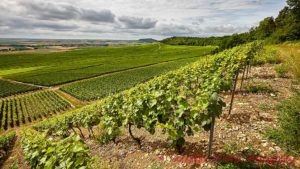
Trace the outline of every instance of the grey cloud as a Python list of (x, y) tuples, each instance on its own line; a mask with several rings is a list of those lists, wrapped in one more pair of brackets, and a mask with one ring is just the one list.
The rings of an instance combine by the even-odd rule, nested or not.
[(158, 21), (153, 19), (147, 18), (136, 17), (126, 16), (122, 16), (117, 19), (121, 22), (121, 23), (125, 25), (126, 28), (131, 29), (150, 29), (155, 27)]
[(193, 29), (192, 28), (185, 25), (169, 24), (161, 24), (163, 25), (159, 25), (158, 28), (153, 31), (152, 34), (158, 34), (164, 36), (178, 36), (191, 35), (196, 33), (197, 31)]
[(109, 10), (96, 10), (80, 8), (74, 7), (76, 6), (62, 4), (46, 3), (39, 3), (32, 1), (33, 2), (25, 1), (20, 3), (21, 6), (25, 7), (26, 13), (28, 15), (38, 19), (45, 20), (78, 20), (94, 22), (110, 22), (110, 23), (114, 22), (115, 15)]
[(26, 13), (31, 16), (35, 17), (39, 19), (46, 20), (67, 20), (74, 19), (78, 17), (79, 13), (78, 9), (70, 5), (57, 5), (50, 3), (34, 3), (34, 1), (23, 1), (19, 4), (26, 8)]
[(0, 26), (5, 26), (12, 29), (31, 29), (29, 30), (38, 29), (45, 29), (59, 31), (65, 31), (74, 30), (80, 27), (76, 26), (78, 25), (69, 24), (57, 23), (59, 22), (40, 21), (38, 22), (33, 20), (20, 18), (8, 18), (7, 20), (1, 19)]
[(201, 17), (196, 17), (198, 18), (192, 18), (193, 21), (192, 22), (193, 25), (200, 25), (204, 23), (205, 21), (205, 19)]
[(110, 10), (106, 10), (98, 11), (87, 9), (81, 9), (81, 14), (80, 18), (83, 20), (95, 22), (114, 22), (115, 18), (115, 16)]
[(219, 26), (209, 26), (204, 28), (204, 32), (209, 33), (227, 34), (234, 33), (238, 33), (243, 32), (249, 30), (249, 27), (243, 26), (226, 25), (221, 25)]

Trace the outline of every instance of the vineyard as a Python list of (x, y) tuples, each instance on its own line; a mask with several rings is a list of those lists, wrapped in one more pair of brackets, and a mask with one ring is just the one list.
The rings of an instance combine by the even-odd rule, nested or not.
[(136, 69), (132, 70), (125, 71), (105, 76), (97, 77), (95, 78), (64, 85), (60, 88), (64, 91), (82, 100), (94, 100), (99, 99), (104, 97), (132, 87), (137, 84), (144, 82), (156, 76), (171, 70), (178, 68), (198, 59), (199, 58), (192, 58), (190, 59), (183, 59), (181, 60), (168, 62)]
[[(106, 132), (104, 137), (107, 141), (116, 139), (118, 131), (122, 128), (128, 128), (128, 132), (134, 141), (141, 146), (141, 139), (134, 136), (132, 131), (132, 127), (143, 128), (151, 134), (154, 134), (159, 127), (168, 137), (172, 141), (172, 145), (178, 152), (182, 152), (186, 136), (191, 136), (196, 132), (204, 130), (213, 132), (213, 126), (215, 118), (220, 116), (225, 105), (219, 93), (222, 91), (227, 91), (234, 82), (234, 80), (238, 73), (246, 70), (251, 61), (262, 49), (261, 43), (253, 43), (231, 49), (210, 57), (205, 60), (201, 60), (172, 72), (160, 76), (121, 93), (106, 97), (97, 103), (39, 123), (33, 126), (34, 129), (41, 132), (46, 131), (47, 137), (63, 138), (72, 138), (74, 134), (79, 134), (82, 138), (86, 138), (82, 130), (87, 129), (90, 137), (94, 136), (93, 128), (100, 123), (104, 128)], [(34, 144), (34, 139), (27, 138), (25, 132), (24, 138), (26, 138), (25, 147), (30, 147), (29, 145)], [(37, 158), (28, 161), (35, 166), (43, 157), (41, 153)], [(29, 157), (33, 156), (33, 151), (26, 150), (25, 155)], [(89, 158), (84, 158), (81, 164), (88, 166)], [(63, 150), (58, 149), (56, 153), (60, 154)], [(42, 148), (47, 150), (51, 145)], [(40, 165), (46, 166), (45, 162)], [(46, 141), (42, 141), (47, 145)], [(34, 131), (27, 131), (30, 133)]]
[(37, 92), (30, 94), (12, 97), (0, 100), (0, 128), (6, 130), (15, 127), (30, 123), (30, 122), (49, 117), (53, 115), (66, 110), (71, 107), (70, 103), (61, 98), (59, 95), (52, 91), (40, 91), (42, 92)]
[(30, 91), (38, 89), (38, 87), (31, 86), (22, 84), (13, 83), (6, 81), (0, 79), (0, 98), (3, 97), (10, 96), (16, 94)]
[(13, 131), (7, 133), (3, 136), (0, 136), (0, 162), (5, 158), (9, 150), (13, 144), (13, 142), (16, 136), (16, 133)]
[[(203, 56), (210, 53), (215, 47), (191, 47), (173, 46), (154, 43), (155, 44), (150, 44), (137, 46), (107, 47), (87, 47), (61, 53), (37, 54), (39, 53), (24, 53), (20, 54), (16, 53), (10, 54), (0, 54), (0, 72), (9, 70), (14, 73), (2, 75), (4, 78), (46, 86), (51, 86), (71, 82), (82, 79), (85, 79), (114, 72), (120, 72), (125, 70), (147, 66), (160, 63), (167, 61), (174, 61), (180, 59), (187, 59), (189, 58)], [(23, 70), (23, 72), (18, 72), (18, 70)], [(30, 68), (32, 70), (25, 70)]]
[[(97, 160), (97, 156), (102, 154), (95, 155), (95, 144), (103, 145), (104, 153), (110, 149), (119, 149), (125, 142), (121, 134), (125, 133), (132, 142), (129, 144), (137, 146), (137, 151), (144, 151), (147, 144), (146, 139), (139, 133), (141, 131), (151, 137), (162, 137), (159, 143), (166, 147), (167, 151), (178, 154), (186, 154), (186, 147), (190, 145), (188, 138), (193, 137), (197, 138), (195, 146), (204, 142), (197, 136), (206, 133), (210, 134), (203, 151), (208, 158), (215, 158), (214, 142), (219, 142), (220, 133), (218, 123), (225, 123), (217, 118), (232, 118), (231, 115), (237, 82), (246, 92), (257, 93), (261, 95), (269, 95), (275, 92), (269, 85), (256, 83), (255, 81), (246, 81), (252, 66), (269, 62), (274, 62), (268, 59), (273, 57), (273, 51), (267, 51), (261, 42), (255, 42), (244, 45), (235, 47), (216, 54), (200, 58), (192, 58), (166, 62), (158, 64), (110, 74), (67, 84), (61, 86), (62, 90), (80, 99), (90, 101), (99, 100), (81, 108), (70, 110), (71, 104), (54, 91), (59, 89), (39, 91), (17, 96), (10, 97), (0, 100), (0, 125), (2, 129), (7, 130), (38, 120), (42, 120), (20, 131), (19, 147), (23, 152), (23, 158), (31, 168), (101, 168), (102, 163)], [(0, 138), (0, 145), (5, 152), (9, 151), (15, 137), (15, 133), (4, 133)], [(270, 55), (263, 61), (259, 61), (266, 53)], [(132, 147), (128, 148), (125, 145), (125, 150), (130, 152)], [(225, 109), (230, 111), (224, 115)], [(230, 98), (223, 98), (227, 94)]]
[(41, 0), (3, 0), (0, 5), (0, 169), (300, 169), (300, 0), (250, 0), (214, 1), (194, 0), (188, 1), (148, 0), (144, 1), (98, 0), (79, 1), (63, 0), (59, 1)]

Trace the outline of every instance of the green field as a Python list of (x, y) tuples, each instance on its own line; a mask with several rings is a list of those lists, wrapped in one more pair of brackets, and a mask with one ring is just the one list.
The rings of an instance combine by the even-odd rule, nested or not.
[(33, 93), (6, 99), (0, 100), (0, 129), (5, 129), (12, 128), (30, 122), (48, 117), (56, 113), (62, 112), (71, 107), (70, 103), (66, 101), (62, 98), (55, 92), (51, 91), (42, 91)]
[(13, 83), (6, 81), (0, 79), (0, 97), (4, 97), (16, 94), (25, 92), (35, 90), (39, 88), (37, 87), (31, 86), (23, 84), (15, 83)]
[(206, 46), (208, 47), (172, 46), (156, 43), (150, 44), (137, 46), (115, 47), (89, 47), (77, 49), (72, 51), (43, 54), (35, 53), (20, 53), (0, 54), (0, 74), (5, 78), (11, 79), (19, 81), (48, 86), (56, 85), (97, 76), (113, 72), (119, 72), (130, 69), (147, 66), (168, 61), (197, 57), (205, 55), (211, 52), (216, 47)]
[(90, 79), (89, 80), (81, 81), (65, 85), (61, 89), (70, 94), (82, 100), (93, 100), (102, 98), (110, 94), (112, 94), (125, 89), (130, 88), (137, 84), (153, 78), (153, 77), (171, 70), (173, 70), (193, 61), (200, 59), (198, 58), (190, 58), (186, 59), (168, 62), (132, 70), (125, 71)]

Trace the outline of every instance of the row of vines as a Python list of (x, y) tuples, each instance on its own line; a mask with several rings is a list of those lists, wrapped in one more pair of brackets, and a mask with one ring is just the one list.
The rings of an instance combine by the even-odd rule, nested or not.
[[(13, 131), (11, 131), (5, 134), (0, 136), (0, 162), (5, 158), (9, 150), (13, 145), (14, 139), (15, 141), (16, 133)], [(1, 164), (0, 166), (1, 168)]]
[(63, 111), (67, 109), (71, 106), (69, 102), (66, 101), (62, 98), (56, 93), (52, 91), (41, 91), (43, 92), (38, 92), (21, 96), (18, 96), (0, 100), (0, 128), (6, 130), (20, 125), (29, 123), (36, 120), (45, 118), (50, 116), (56, 113)]
[[(246, 69), (254, 56), (258, 54), (262, 48), (261, 43), (251, 43), (246, 45), (240, 46), (206, 58), (172, 72), (162, 75), (128, 90), (108, 97), (95, 104), (85, 107), (52, 119), (48, 119), (33, 126), (36, 131), (28, 131), (38, 133), (46, 131), (47, 138), (57, 140), (69, 138), (79, 132), (82, 138), (84, 136), (80, 128), (87, 128), (91, 136), (93, 136), (93, 127), (101, 123), (106, 132), (107, 138), (114, 140), (116, 137), (115, 133), (121, 128), (128, 127), (129, 134), (138, 144), (142, 143), (140, 139), (135, 137), (131, 129), (133, 127), (146, 129), (150, 134), (154, 134), (158, 128), (164, 132), (172, 142), (174, 148), (181, 152), (185, 141), (185, 136), (204, 130), (208, 131), (213, 129), (214, 117), (219, 117), (225, 104), (220, 96), (220, 92), (229, 90), (233, 86), (235, 78), (239, 72)], [(30, 151), (35, 147), (30, 145), (35, 142), (34, 138), (26, 137), (25, 131), (23, 144), (25, 148), (25, 152), (26, 156), (31, 157), (36, 151)], [(29, 158), (30, 164), (36, 164), (38, 161), (47, 157), (41, 152), (36, 159)], [(60, 153), (64, 149), (56, 149), (56, 153)], [(46, 139), (40, 139), (40, 141), (46, 144)]]

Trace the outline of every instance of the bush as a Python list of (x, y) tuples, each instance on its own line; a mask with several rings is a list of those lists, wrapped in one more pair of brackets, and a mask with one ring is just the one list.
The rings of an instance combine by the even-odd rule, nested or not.
[(279, 112), (278, 123), (278, 127), (274, 129), (268, 129), (266, 133), (266, 136), (270, 139), (274, 140), (277, 144), (281, 145), (286, 148), (287, 151), (292, 153), (295, 154), (299, 154), (300, 152), (300, 94), (298, 93), (292, 97), (288, 99), (281, 102), (277, 108)]
[(287, 77), (288, 69), (288, 65), (286, 64), (281, 63), (283, 64), (279, 64), (275, 66), (275, 70), (279, 78), (280, 77), (282, 78)]

